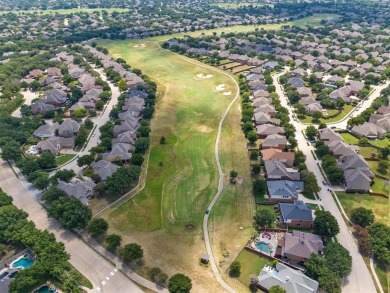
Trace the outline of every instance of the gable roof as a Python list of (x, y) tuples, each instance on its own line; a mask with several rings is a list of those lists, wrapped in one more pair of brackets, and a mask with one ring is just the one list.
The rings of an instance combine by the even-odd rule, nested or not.
[(311, 221), (309, 222), (313, 221), (312, 210), (311, 208), (302, 201), (298, 200), (297, 200), (293, 202), (295, 203), (279, 203), (279, 208), (282, 222), (294, 220)]
[(290, 198), (298, 199), (299, 194), (298, 193), (299, 190), (303, 190), (304, 186), (303, 182), (299, 181), (277, 180), (279, 181), (266, 181), (269, 195), (272, 198), (287, 198), (292, 199)]
[(99, 175), (102, 180), (104, 180), (108, 177), (112, 175), (116, 171), (120, 168), (119, 166), (115, 165), (110, 162), (104, 160), (100, 160), (100, 161), (92, 163), (91, 166), (95, 173)]

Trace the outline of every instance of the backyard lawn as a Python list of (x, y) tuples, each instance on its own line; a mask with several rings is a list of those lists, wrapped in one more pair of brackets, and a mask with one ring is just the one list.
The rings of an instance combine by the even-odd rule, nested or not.
[(56, 157), (56, 165), (59, 166), (60, 166), (66, 163), (72, 159), (77, 155), (74, 154), (67, 154), (63, 155)]
[(254, 275), (258, 276), (260, 272), (267, 263), (268, 265), (270, 261), (267, 259), (251, 252), (245, 249), (239, 254), (239, 255), (236, 260), (240, 262), (241, 264), (241, 274), (238, 279), (242, 283), (248, 288), (248, 287), (250, 283), (250, 275)]
[(376, 148), (370, 147), (360, 147), (359, 154), (363, 156), (365, 158), (370, 158), (374, 157), (371, 155), (374, 153), (376, 158), (377, 156), (378, 158), (378, 150)]
[(340, 133), (340, 134), (344, 140), (347, 144), (354, 144), (354, 145), (358, 144), (359, 140), (358, 138), (354, 136), (349, 133)]
[(376, 220), (385, 224), (389, 225), (389, 199), (382, 197), (378, 196), (374, 196), (367, 194), (362, 194), (340, 193), (336, 193), (347, 215), (350, 216), (352, 209), (359, 207), (364, 207), (373, 210)]
[(380, 148), (384, 148), (390, 146), (390, 140), (389, 138), (385, 138), (383, 139), (369, 140), (369, 143), (372, 145), (376, 146)]
[[(107, 211), (103, 216), (110, 222), (110, 233), (114, 232), (122, 235), (124, 242), (136, 242), (141, 244), (144, 250), (145, 264), (150, 267), (157, 266), (170, 275), (179, 271), (191, 276), (194, 290), (199, 292), (207, 290), (219, 291), (219, 285), (204, 267), (195, 265), (204, 251), (202, 221), (207, 206), (217, 190), (218, 174), (215, 161), (214, 150), (218, 124), (223, 113), (236, 94), (236, 87), (232, 79), (210, 67), (202, 68), (200, 62), (182, 57), (158, 47), (156, 43), (146, 39), (138, 41), (99, 41), (99, 45), (105, 46), (113, 57), (125, 59), (133, 68), (139, 68), (158, 84), (158, 99), (155, 116), (151, 123), (152, 133), (152, 143), (145, 188), (128, 201), (114, 210)], [(240, 127), (239, 99), (233, 106), (223, 125), (219, 151), (223, 171), (226, 175), (233, 169), (238, 172), (239, 182), (235, 185), (229, 185), (226, 178), (224, 190), (211, 215), (210, 229), (215, 258), (223, 260), (218, 248), (222, 242), (232, 259), (237, 256), (252, 230), (252, 217), (255, 209), (254, 200), (251, 190), (251, 181), (246, 143)], [(216, 90), (218, 84), (226, 84), (226, 91), (231, 91), (232, 95), (224, 95)], [(167, 137), (167, 144), (159, 144), (161, 136)], [(208, 79), (196, 77), (198, 74), (213, 75)], [(133, 46), (144, 43), (146, 48)]]
[[(342, 120), (352, 111), (354, 107), (351, 105), (345, 105), (343, 108), (343, 109), (339, 115), (333, 118), (327, 119), (322, 118), (321, 117), (320, 122), (329, 123), (333, 123), (338, 122)], [(305, 118), (304, 119), (300, 119), (301, 123), (312, 123), (312, 116), (305, 116)], [(329, 110), (328, 113), (330, 114), (334, 114), (333, 112), (329, 112), (334, 110)]]

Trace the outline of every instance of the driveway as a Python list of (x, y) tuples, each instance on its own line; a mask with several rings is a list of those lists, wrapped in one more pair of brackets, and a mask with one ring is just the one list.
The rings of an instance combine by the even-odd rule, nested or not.
[[(292, 119), (292, 114), (290, 111), (290, 120), (297, 130), (297, 137), (298, 147), (306, 156), (306, 160), (307, 168), (314, 173), (321, 188), (319, 195), (323, 207), (334, 215), (337, 220), (340, 227), (340, 232), (337, 236), (337, 240), (350, 252), (352, 259), (352, 270), (349, 276), (343, 280), (343, 292), (366, 293), (373, 293), (377, 291), (368, 269), (360, 253), (359, 252), (355, 241), (343, 219), (341, 214), (332, 196), (327, 190), (328, 187), (323, 185), (321, 181), (326, 180), (322, 175), (316, 161), (313, 157), (311, 150), (315, 150), (310, 146), (309, 147), (301, 132), (307, 127)], [(288, 109), (292, 109), (286, 104), (288, 103), (287, 98), (284, 94), (281, 86), (277, 81), (279, 77), (285, 73), (285, 71), (273, 76), (273, 80), (282, 105)]]
[(143, 292), (135, 283), (126, 277), (113, 265), (107, 261), (81, 240), (69, 231), (63, 230), (55, 219), (48, 219), (45, 210), (38, 201), (39, 193), (30, 184), (23, 180), (19, 180), (15, 175), (7, 162), (0, 159), (0, 188), (5, 192), (12, 196), (14, 205), (25, 211), (29, 214), (29, 219), (33, 221), (39, 229), (46, 229), (55, 234), (57, 240), (63, 242), (66, 250), (71, 255), (70, 263), (93, 283), (94, 289), (90, 292), (113, 292), (134, 293)]

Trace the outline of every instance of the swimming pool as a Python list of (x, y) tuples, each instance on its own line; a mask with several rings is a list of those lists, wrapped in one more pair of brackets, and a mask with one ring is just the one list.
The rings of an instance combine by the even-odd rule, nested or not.
[(41, 286), (43, 287), (39, 288), (40, 289), (33, 292), (36, 293), (52, 293), (56, 291), (54, 290), (49, 290), (51, 289), (47, 286)]
[(24, 267), (22, 268), (26, 269), (32, 266), (34, 262), (34, 260), (27, 258), (22, 258), (12, 264), (12, 267), (16, 268), (19, 267)]
[(264, 242), (259, 242), (255, 244), (256, 248), (261, 251), (268, 254), (270, 253), (270, 249), (268, 245), (269, 244), (267, 244)]

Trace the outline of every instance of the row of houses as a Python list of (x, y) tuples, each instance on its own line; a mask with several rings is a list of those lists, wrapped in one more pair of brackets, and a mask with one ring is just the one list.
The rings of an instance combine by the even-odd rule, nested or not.
[(371, 184), (375, 176), (370, 170), (370, 166), (358, 152), (359, 151), (359, 147), (346, 144), (340, 134), (333, 131), (332, 129), (326, 128), (319, 130), (318, 138), (323, 141), (329, 148), (330, 153), (335, 157), (338, 158), (337, 166), (343, 170), (344, 180), (345, 187), (347, 191), (356, 192), (369, 192)]
[(351, 131), (355, 136), (360, 137), (365, 137), (369, 139), (375, 139), (379, 138), (380, 139), (384, 138), (387, 133), (390, 132), (390, 105), (380, 107), (375, 113), (370, 115), (369, 121), (364, 123), (361, 125), (356, 125), (352, 127)]

